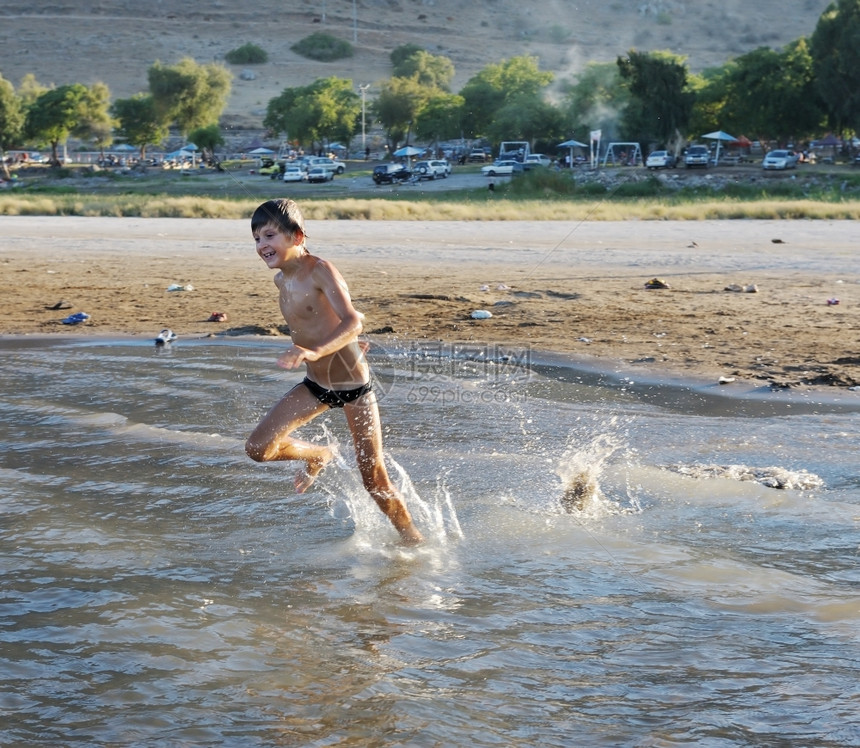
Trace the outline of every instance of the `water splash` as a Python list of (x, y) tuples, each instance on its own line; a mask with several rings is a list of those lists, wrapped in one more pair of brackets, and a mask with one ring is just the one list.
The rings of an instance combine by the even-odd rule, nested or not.
[(825, 487), (825, 483), (820, 477), (805, 470), (791, 470), (777, 466), (765, 467), (752, 467), (740, 464), (724, 465), (702, 464), (668, 466), (668, 469), (683, 475), (699, 479), (721, 478), (739, 481), (753, 481), (770, 488), (789, 490), (811, 490)]
[(617, 512), (621, 509), (616, 501), (606, 496), (601, 486), (605, 471), (612, 458), (623, 451), (627, 452), (627, 446), (617, 416), (587, 429), (581, 428), (569, 435), (566, 449), (557, 464), (556, 471), (562, 482), (560, 505), (565, 513), (579, 513), (588, 510)]
[[(354, 525), (356, 540), (360, 545), (377, 546), (387, 543), (385, 536), (391, 532), (391, 525), (364, 488), (354, 457), (345, 455), (335, 435), (324, 424), (322, 437), (332, 451), (334, 458), (331, 465), (327, 468), (325, 480), (319, 482), (320, 489), (326, 493), (332, 516), (338, 519), (350, 519)], [(459, 540), (464, 537), (451, 496), (443, 477), (437, 478), (436, 490), (431, 498), (426, 500), (420, 496), (406, 470), (387, 452), (384, 456), (385, 463), (392, 481), (408, 507), (415, 523), (431, 544), (444, 545), (451, 540)]]

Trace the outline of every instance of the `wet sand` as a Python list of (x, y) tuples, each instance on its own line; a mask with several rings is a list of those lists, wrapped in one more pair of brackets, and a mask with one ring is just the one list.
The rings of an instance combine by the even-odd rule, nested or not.
[[(367, 336), (382, 345), (407, 342), (485, 344), (570, 354), (596, 363), (715, 380), (724, 379), (776, 386), (857, 386), (860, 382), (860, 258), (856, 250), (856, 225), (851, 222), (777, 221), (627, 222), (400, 222), (309, 221), (310, 251), (335, 262), (345, 276), (357, 307), (366, 315)], [(126, 335), (152, 338), (169, 326), (180, 338), (245, 334), (284, 335), (270, 272), (256, 256), (246, 221), (167, 219), (1, 217), (0, 335)], [(63, 325), (62, 320), (75, 311), (92, 315), (81, 325)], [(477, 309), (492, 313), (489, 319), (471, 319)], [(645, 288), (656, 277), (669, 288)], [(208, 321), (214, 313), (224, 313), (226, 321)], [(168, 291), (170, 286), (192, 286), (192, 290)]]

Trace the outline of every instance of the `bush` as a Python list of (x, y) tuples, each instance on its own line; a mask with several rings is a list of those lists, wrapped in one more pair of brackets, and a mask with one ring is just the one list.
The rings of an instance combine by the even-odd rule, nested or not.
[(291, 47), (293, 51), (307, 58), (319, 61), (327, 62), (354, 56), (354, 51), (352, 45), (346, 41), (321, 32), (317, 32), (299, 41)]
[(242, 46), (230, 51), (225, 55), (225, 59), (231, 64), (237, 65), (250, 64), (262, 64), (268, 62), (268, 54), (260, 47), (252, 43), (247, 43)]

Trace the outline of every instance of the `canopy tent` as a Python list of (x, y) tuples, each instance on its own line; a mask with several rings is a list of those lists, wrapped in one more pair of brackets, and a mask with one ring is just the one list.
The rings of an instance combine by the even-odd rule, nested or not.
[(129, 152), (136, 151), (139, 149), (134, 146), (127, 143), (121, 143), (109, 149), (114, 152)]
[(418, 155), (423, 151), (413, 146), (405, 146), (395, 151), (393, 155), (396, 157), (409, 157)]
[(719, 164), (720, 148), (722, 142), (736, 142), (737, 138), (723, 131), (719, 130), (700, 136), (703, 138), (717, 141), (717, 145), (715, 157), (715, 164)]
[(569, 163), (572, 168), (574, 161), (573, 153), (573, 149), (577, 147), (584, 148), (590, 147), (586, 144), (573, 139), (570, 139), (558, 144), (558, 148), (569, 148)]
[(271, 149), (262, 146), (249, 151), (249, 155), (269, 155), (275, 153), (275, 151)]

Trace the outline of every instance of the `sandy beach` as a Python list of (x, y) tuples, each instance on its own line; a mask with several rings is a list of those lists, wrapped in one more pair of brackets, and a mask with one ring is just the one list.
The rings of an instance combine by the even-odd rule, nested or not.
[[(860, 257), (856, 250), (856, 225), (850, 222), (779, 221), (621, 222), (393, 222), (311, 221), (308, 225), (310, 251), (335, 262), (346, 278), (357, 307), (365, 314), (368, 338), (382, 345), (407, 342), (488, 344), (568, 354), (611, 366), (708, 379), (722, 378), (777, 387), (860, 386)], [(269, 271), (256, 256), (246, 221), (48, 217), (1, 217), (0, 335), (116, 335), (154, 338), (162, 328), (170, 327), (180, 338), (246, 334), (285, 335)], [(61, 323), (74, 312), (86, 312), (91, 318), (78, 326)], [(478, 309), (492, 313), (489, 319), (472, 319)], [(645, 288), (656, 277), (669, 288)], [(215, 312), (227, 316), (223, 322), (208, 321)]]

